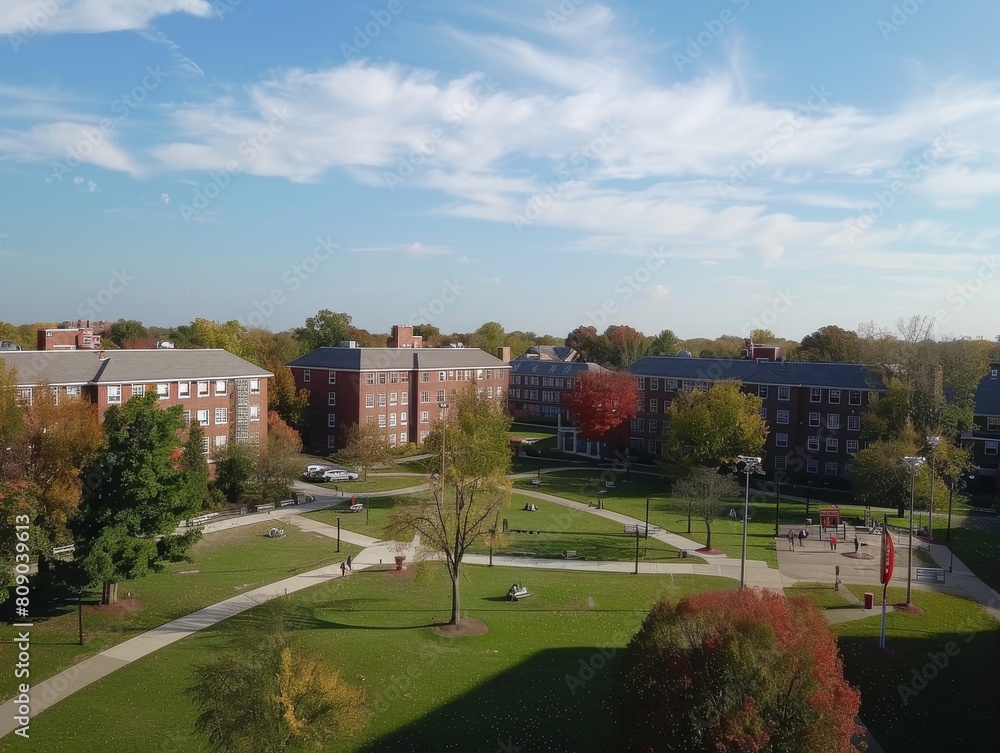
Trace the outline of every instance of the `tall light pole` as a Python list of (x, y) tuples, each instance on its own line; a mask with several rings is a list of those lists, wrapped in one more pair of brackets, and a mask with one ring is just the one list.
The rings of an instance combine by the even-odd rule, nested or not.
[(439, 402), (438, 406), (441, 411), (440, 422), (441, 420), (442, 435), (441, 464), (440, 473), (442, 484), (442, 496), (443, 496), (445, 484), (445, 446), (447, 422), (446, 411), (450, 407), (450, 403), (446, 402)]
[(739, 455), (737, 469), (746, 474), (746, 482), (745, 505), (743, 519), (742, 546), (741, 554), (740, 587), (741, 591), (745, 586), (745, 579), (748, 523), (749, 499), (749, 478), (752, 473), (763, 473), (762, 461), (761, 457)]
[(902, 461), (907, 467), (911, 476), (911, 494), (909, 516), (908, 551), (908, 564), (906, 598), (906, 605), (912, 604), (911, 598), (913, 563), (913, 518), (915, 477), (918, 470), (927, 460), (921, 456), (905, 456)]
[(931, 480), (929, 502), (929, 509), (928, 532), (932, 544), (933, 542), (933, 525), (934, 503), (935, 460), (936, 452), (941, 436), (927, 436), (926, 440), (928, 447), (928, 454), (930, 458), (931, 474)]

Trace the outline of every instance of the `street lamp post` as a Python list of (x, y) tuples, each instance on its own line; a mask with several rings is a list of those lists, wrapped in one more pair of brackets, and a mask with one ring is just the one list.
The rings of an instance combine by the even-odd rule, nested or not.
[(911, 473), (911, 494), (909, 516), (908, 549), (908, 568), (907, 577), (906, 600), (907, 605), (911, 604), (912, 579), (913, 565), (913, 518), (915, 477), (918, 470), (927, 460), (921, 456), (904, 456), (903, 461)]
[(929, 449), (928, 453), (930, 460), (931, 473), (930, 482), (928, 534), (932, 544), (933, 542), (934, 486), (935, 478), (935, 461), (936, 451), (941, 439), (940, 436), (927, 436), (926, 441)]
[(743, 519), (742, 546), (741, 554), (740, 587), (741, 591), (745, 586), (746, 557), (749, 505), (749, 481), (751, 473), (763, 473), (762, 461), (761, 457), (740, 455), (738, 458), (738, 467), (740, 471), (746, 474), (746, 482), (745, 503)]
[(442, 485), (442, 497), (443, 497), (445, 485), (445, 465), (446, 459), (445, 448), (446, 436), (447, 420), (445, 411), (450, 407), (450, 403), (446, 402), (439, 402), (437, 407), (442, 411), (440, 421), (441, 421), (442, 435), (441, 462), (440, 473)]
[(777, 481), (776, 499), (775, 518), (775, 537), (779, 536), (779, 520), (780, 498), (780, 481)]

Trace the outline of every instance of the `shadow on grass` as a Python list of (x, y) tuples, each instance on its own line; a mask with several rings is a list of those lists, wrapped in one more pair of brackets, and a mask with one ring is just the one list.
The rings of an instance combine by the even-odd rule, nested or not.
[[(367, 753), (386, 751), (434, 751), (451, 750), (467, 752), (524, 751), (568, 752), (614, 750), (612, 739), (612, 721), (608, 706), (611, 690), (611, 674), (608, 670), (609, 655), (613, 661), (615, 650), (587, 647), (543, 650), (450, 701), (412, 723), (358, 749)], [(383, 713), (411, 688), (375, 688), (379, 705), (375, 715)]]

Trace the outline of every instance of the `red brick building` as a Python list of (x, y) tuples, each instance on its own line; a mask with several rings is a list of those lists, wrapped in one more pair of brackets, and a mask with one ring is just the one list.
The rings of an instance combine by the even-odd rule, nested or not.
[[(309, 401), (302, 429), (305, 446), (328, 452), (342, 446), (345, 430), (354, 424), (373, 423), (384, 429), (391, 446), (422, 442), (442, 413), (439, 403), (452, 401), (460, 390), (470, 384), (499, 400), (506, 397), (510, 365), (477, 348), (423, 348), (411, 344), (385, 348), (333, 347), (320, 348), (288, 364), (297, 388), (308, 391)], [(397, 341), (407, 342), (396, 334), (400, 328), (393, 328)]]
[(102, 336), (98, 331), (91, 327), (39, 329), (37, 333), (36, 349), (40, 351), (49, 350), (89, 350), (101, 348)]
[(155, 391), (163, 408), (181, 404), (187, 423), (198, 421), (205, 433), (205, 453), (220, 449), (231, 441), (255, 446), (266, 441), (267, 389), (270, 373), (224, 350), (159, 349), (155, 350), (75, 351), (25, 351), (0, 353), (0, 359), (17, 373), (19, 400), (30, 405), (39, 389), (50, 389), (55, 399), (82, 398), (97, 405), (102, 417), (108, 406), (122, 404), (134, 395)]

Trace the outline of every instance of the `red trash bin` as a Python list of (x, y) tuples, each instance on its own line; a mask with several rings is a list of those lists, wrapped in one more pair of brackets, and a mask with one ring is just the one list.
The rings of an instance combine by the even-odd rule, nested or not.
[(864, 609), (874, 609), (874, 594), (870, 592), (864, 592)]

